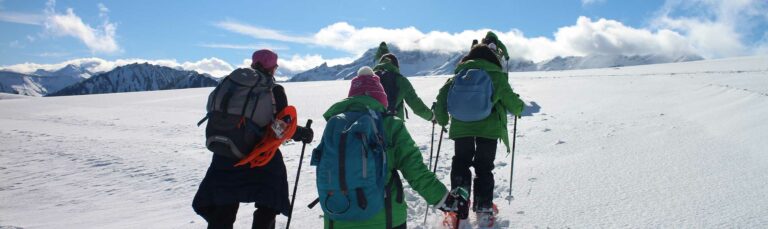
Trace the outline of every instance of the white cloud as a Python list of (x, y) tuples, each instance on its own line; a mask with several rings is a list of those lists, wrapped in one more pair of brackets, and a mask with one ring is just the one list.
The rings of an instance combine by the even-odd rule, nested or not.
[[(302, 72), (318, 66), (326, 62), (330, 66), (350, 63), (360, 57), (351, 57), (333, 58), (325, 59), (322, 55), (310, 54), (305, 55), (294, 55), (287, 58), (279, 55), (278, 62), (279, 67), (277, 71), (288, 75)], [(250, 66), (252, 61), (249, 57), (248, 59), (243, 59), (241, 63), (235, 67), (240, 68), (246, 68)]]
[(43, 15), (39, 14), (22, 13), (16, 12), (10, 12), (0, 11), (0, 21), (23, 24), (34, 25), (42, 25), (44, 21), (45, 17)]
[(762, 55), (768, 55), (768, 31), (766, 31), (763, 35), (759, 45), (758, 46), (755, 52), (755, 54)]
[(308, 38), (286, 35), (279, 31), (270, 29), (262, 28), (257, 27), (232, 21), (224, 21), (222, 22), (216, 23), (216, 26), (234, 32), (250, 36), (259, 39), (263, 39), (283, 41), (298, 43), (312, 43)]
[(659, 54), (677, 55), (693, 53), (689, 47), (686, 38), (675, 32), (663, 29), (656, 31), (652, 31), (645, 29), (638, 29), (626, 26), (620, 22), (612, 20), (602, 19), (595, 21), (585, 17), (579, 17), (577, 21), (576, 25), (560, 28), (555, 34), (555, 38), (553, 46), (559, 46), (560, 51), (575, 55), (587, 55), (592, 54), (611, 55), (615, 54), (634, 55)]
[[(334, 58), (328, 59), (324, 58), (320, 55), (294, 55), (289, 58), (280, 57), (278, 60), (278, 64), (280, 68), (286, 70), (290, 72), (299, 72), (307, 70), (318, 66), (326, 62), (330, 66), (350, 63), (356, 59), (355, 57)], [(247, 59), (247, 65), (250, 65), (251, 60)]]
[[(64, 14), (55, 11), (55, 1), (49, 1), (45, 10), (45, 19), (43, 25), (46, 32), (54, 36), (70, 36), (78, 39), (90, 49), (94, 53), (115, 53), (121, 50), (115, 39), (116, 35), (116, 24), (108, 22), (105, 15), (101, 17), (105, 20), (102, 25), (96, 28), (84, 23), (82, 19), (74, 13), (73, 8), (67, 8)], [(108, 12), (108, 9), (102, 5), (99, 5), (100, 10), (100, 14)]]
[[(493, 30), (507, 46), (510, 56), (538, 61), (544, 60), (558, 56), (580, 56), (597, 54), (612, 55), (638, 55), (653, 54), (674, 56), (695, 54), (710, 58), (715, 58), (762, 53), (768, 45), (766, 39), (751, 42), (745, 37), (760, 37), (763, 31), (755, 28), (765, 28), (768, 24), (768, 0), (667, 0), (655, 18), (651, 18), (651, 27), (632, 27), (615, 20), (600, 18), (594, 19), (582, 16), (577, 19), (575, 24), (558, 28), (552, 37), (526, 37), (523, 32), (515, 29), (504, 31)], [(376, 46), (382, 41), (396, 45), (404, 50), (417, 50), (447, 52), (466, 51), (472, 39), (481, 39), (489, 29), (466, 30), (454, 33), (439, 31), (424, 32), (414, 27), (396, 28), (368, 27), (358, 28), (346, 22), (338, 22), (327, 26), (312, 34), (301, 36), (289, 35), (279, 31), (231, 21), (217, 23), (221, 28), (258, 39), (296, 43), (314, 46), (326, 47), (347, 52), (353, 55), (359, 55), (365, 51)], [(320, 62), (316, 56), (305, 56), (295, 60), (297, 68), (303, 63)], [(593, 4), (605, 2), (605, 0), (583, 0), (582, 4)], [(676, 11), (684, 12), (689, 16), (674, 16)]]
[(594, 4), (602, 3), (606, 1), (607, 0), (581, 0), (582, 6), (584, 6)]
[(382, 40), (395, 45), (404, 50), (422, 50), (448, 52), (462, 51), (468, 49), (473, 38), (478, 38), (483, 36), (487, 30), (482, 31), (478, 30), (470, 31), (470, 30), (458, 33), (451, 33), (436, 31), (425, 33), (413, 27), (390, 29), (378, 27), (365, 27), (359, 29), (345, 22), (338, 22), (322, 29), (312, 36), (315, 44), (323, 46), (330, 47), (356, 54), (360, 54), (366, 50), (377, 46)]
[(35, 56), (44, 57), (62, 57), (70, 55), (69, 53), (63, 52), (45, 52), (38, 54)]
[(225, 76), (234, 70), (233, 66), (223, 60), (213, 57), (211, 58), (205, 58), (201, 60), (194, 62), (185, 62), (180, 64), (181, 68), (188, 70), (192, 70), (203, 73), (207, 73), (213, 76), (220, 77)]
[[(487, 29), (467, 30), (456, 33), (437, 31), (423, 32), (413, 27), (389, 29), (378, 27), (369, 27), (357, 28), (345, 22), (338, 22), (321, 29), (310, 37), (294, 37), (282, 34), (272, 34), (268, 36), (252, 36), (260, 39), (275, 40), (321, 46), (345, 51), (354, 55), (360, 55), (365, 51), (376, 46), (382, 41), (395, 45), (404, 50), (418, 50), (444, 52), (462, 52), (468, 50), (473, 39), (481, 39), (489, 31), (494, 31), (506, 45), (512, 57), (529, 59), (535, 61), (540, 61), (552, 58), (556, 56), (563, 56), (599, 54), (622, 54), (627, 55), (650, 54), (659, 54), (676, 55), (694, 53), (685, 37), (676, 32), (665, 29), (659, 29), (654, 31), (629, 27), (615, 20), (599, 19), (595, 21), (586, 17), (579, 17), (575, 25), (560, 28), (554, 35), (554, 39), (545, 37), (526, 37), (521, 31), (513, 29), (507, 32)], [(323, 62), (314, 55), (295, 59), (296, 68), (302, 68), (300, 63)], [(248, 25), (241, 25), (237, 27), (252, 27)]]
[(134, 58), (128, 59), (121, 59), (110, 61), (99, 58), (86, 58), (74, 59), (58, 63), (50, 64), (25, 63), (6, 66), (0, 66), (1, 69), (24, 73), (31, 73), (39, 69), (50, 71), (54, 71), (62, 68), (70, 64), (83, 67), (92, 72), (103, 72), (112, 70), (116, 67), (136, 63), (146, 63), (186, 70), (193, 70), (202, 73), (207, 73), (216, 77), (221, 77), (230, 73), (235, 68), (227, 62), (217, 58), (213, 57), (203, 59), (196, 61), (191, 61), (179, 62), (173, 59), (166, 59), (150, 60)]
[[(82, 18), (75, 14), (73, 8), (67, 8), (64, 13), (55, 11), (55, 0), (49, 0), (46, 4), (43, 14), (36, 14), (0, 11), (0, 21), (24, 24), (43, 26), (45, 35), (64, 37), (73, 37), (78, 39), (94, 53), (114, 53), (122, 51), (116, 41), (116, 34), (117, 26), (109, 21), (107, 14), (110, 10), (102, 3), (98, 3), (99, 17), (104, 21), (97, 28), (83, 22)], [(31, 41), (35, 41), (34, 37), (28, 35), (27, 38)]]
[(115, 67), (107, 61), (99, 58), (81, 58), (65, 61), (60, 63), (48, 64), (28, 63), (30, 62), (25, 63), (6, 66), (0, 66), (0, 69), (8, 70), (23, 73), (32, 73), (38, 69), (49, 70), (47, 71), (57, 70), (62, 68), (69, 64), (73, 64), (79, 66), (83, 65), (88, 67), (86, 68), (93, 72), (101, 71), (110, 70)]
[(768, 3), (764, 0), (691, 0), (687, 1), (673, 0), (668, 0), (659, 11), (659, 15), (653, 22), (656, 28), (667, 28), (682, 33), (690, 42), (694, 49), (706, 57), (713, 58), (757, 54), (761, 52), (759, 47), (767, 46), (764, 39), (753, 42), (745, 40), (749, 36), (760, 36), (762, 31), (754, 29), (760, 26), (768, 26)]
[(100, 3), (97, 5), (99, 9), (99, 16), (103, 18), (105, 18), (107, 17), (107, 13), (111, 12), (110, 11), (104, 4)]

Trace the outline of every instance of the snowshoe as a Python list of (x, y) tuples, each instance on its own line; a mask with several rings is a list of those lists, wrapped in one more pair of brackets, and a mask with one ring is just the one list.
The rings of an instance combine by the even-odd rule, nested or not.
[(445, 212), (444, 217), (442, 224), (445, 228), (449, 228), (453, 229), (460, 228), (462, 220), (468, 225), (468, 212), (469, 208), (467, 199), (470, 194), (463, 188), (459, 187), (450, 191), (446, 200), (445, 201), (445, 206), (441, 207), (441, 210)]
[(493, 228), (495, 225), (496, 220), (496, 216), (497, 216), (499, 211), (496, 205), (494, 204), (493, 203), (492, 208), (480, 208), (476, 209), (476, 218), (477, 226), (481, 228)]
[(442, 224), (443, 228), (450, 229), (471, 229), (472, 227), (469, 221), (469, 219), (460, 219), (458, 218), (458, 214), (455, 212), (445, 212)]
[(445, 227), (443, 228), (456, 229), (458, 228), (458, 217), (456, 212), (446, 212), (444, 213), (444, 217), (442, 223), (442, 225)]

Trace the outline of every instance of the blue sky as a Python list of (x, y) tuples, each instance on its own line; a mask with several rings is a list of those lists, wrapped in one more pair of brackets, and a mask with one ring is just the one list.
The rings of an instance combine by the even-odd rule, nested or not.
[(472, 3), (461, 1), (387, 1), (379, 0), (357, 1), (153, 1), (144, 0), (124, 1), (81, 1), (0, 0), (0, 66), (19, 71), (37, 68), (51, 68), (85, 58), (104, 62), (103, 68), (133, 61), (146, 61), (218, 74), (242, 65), (256, 48), (271, 48), (279, 53), (281, 66), (287, 70), (298, 71), (313, 67), (327, 61), (332, 64), (348, 62), (383, 40), (407, 50), (424, 50), (452, 52), (464, 50), (473, 38), (479, 38), (488, 30), (497, 31), (513, 56), (538, 61), (561, 55), (624, 54), (700, 55), (709, 58), (717, 58), (768, 53), (768, 5), (765, 0), (655, 0), (491, 1)]

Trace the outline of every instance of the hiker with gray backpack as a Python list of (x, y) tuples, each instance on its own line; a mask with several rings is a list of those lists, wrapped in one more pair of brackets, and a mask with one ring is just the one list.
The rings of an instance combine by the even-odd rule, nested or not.
[[(462, 58), (455, 71), (455, 76), (449, 79), (439, 91), (435, 108), (435, 117), (438, 124), (444, 127), (450, 124), (449, 137), (455, 141), (455, 154), (452, 159), (451, 170), (451, 192), (444, 207), (439, 209), (446, 212), (447, 226), (454, 228), (459, 228), (468, 223), (470, 195), (472, 193), (471, 209), (477, 214), (478, 227), (493, 227), (497, 211), (493, 202), (494, 180), (493, 172), (497, 143), (500, 139), (510, 152), (507, 125), (508, 113), (517, 117), (523, 112), (524, 102), (513, 91), (508, 81), (508, 73), (502, 70), (501, 58), (509, 59), (506, 48), (494, 33), (489, 32), (482, 42), (473, 46), (469, 54)], [(470, 167), (474, 167), (474, 186)]]
[(312, 142), (313, 132), (310, 128), (297, 125), (296, 109), (288, 103), (284, 88), (275, 82), (274, 75), (277, 68), (277, 54), (269, 50), (264, 49), (253, 52), (251, 68), (238, 68), (224, 78), (211, 93), (208, 99), (206, 116), (199, 122), (198, 126), (207, 120), (206, 131), (206, 148), (213, 152), (211, 163), (193, 200), (192, 206), (195, 212), (206, 220), (209, 228), (233, 228), (240, 203), (254, 203), (257, 209), (253, 214), (252, 228), (274, 228), (276, 214), (290, 215), (286, 167), (279, 149), (280, 144), (289, 139), (306, 143)]
[(375, 56), (377, 64), (373, 69), (376, 75), (380, 77), (381, 83), (387, 94), (388, 105), (386, 108), (387, 113), (394, 115), (402, 119), (408, 118), (408, 113), (405, 104), (411, 107), (414, 113), (420, 117), (428, 121), (432, 121), (434, 116), (432, 110), (424, 104), (424, 103), (418, 96), (410, 81), (400, 73), (399, 61), (395, 55), (389, 51), (387, 44), (385, 42), (381, 42)]
[(446, 199), (449, 191), (425, 165), (419, 149), (405, 127), (403, 120), (396, 116), (386, 114), (387, 96), (379, 79), (370, 67), (365, 66), (359, 69), (357, 76), (352, 79), (348, 98), (334, 104), (322, 115), (327, 121), (319, 146), (313, 150), (310, 164), (316, 167), (316, 180), (318, 199), (310, 204), (310, 208), (319, 203), (323, 212), (324, 228), (406, 228), (407, 212), (401, 175), (419, 195), (423, 197), (428, 204), (441, 207)]

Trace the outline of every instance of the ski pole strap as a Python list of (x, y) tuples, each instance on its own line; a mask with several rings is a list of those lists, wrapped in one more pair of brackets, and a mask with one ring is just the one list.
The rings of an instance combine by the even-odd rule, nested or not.
[(206, 116), (203, 117), (197, 124), (198, 127), (202, 125), (202, 123), (203, 123), (209, 119), (209, 117), (210, 113), (207, 113)]
[(310, 209), (311, 209), (316, 205), (319, 203), (320, 199), (319, 197), (314, 200), (308, 205), (306, 206)]

